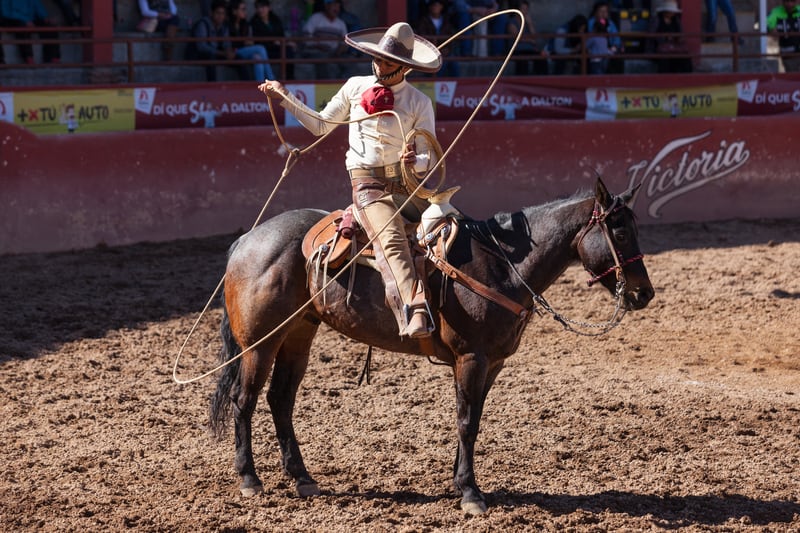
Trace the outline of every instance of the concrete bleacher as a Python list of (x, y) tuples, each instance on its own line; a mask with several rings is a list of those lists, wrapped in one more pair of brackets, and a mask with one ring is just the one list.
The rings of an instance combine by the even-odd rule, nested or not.
[[(745, 35), (741, 37), (741, 43), (738, 47), (738, 53), (744, 57), (739, 58), (738, 71), (758, 73), (763, 72), (779, 72), (782, 68), (780, 60), (776, 57), (746, 57), (761, 54), (761, 38), (753, 33), (757, 31), (756, 16), (752, 9), (740, 9), (740, 5), (735, 5), (737, 26), (740, 32)], [(695, 69), (699, 72), (714, 73), (734, 72), (733, 55), (733, 43), (722, 37), (718, 37), (708, 42), (703, 42), (700, 57)], [(727, 20), (722, 13), (718, 15), (716, 29), (716, 33), (724, 33), (728, 31)], [(767, 54), (778, 54), (777, 41), (770, 36), (767, 40)]]
[[(3, 38), (3, 47), (5, 62), (12, 67), (0, 71), (0, 86), (33, 86), (40, 85), (73, 84), (77, 85), (89, 82), (86, 69), (82, 68), (76, 68), (60, 67), (56, 70), (45, 65), (34, 67), (23, 67), (17, 45), (7, 44)], [(82, 61), (82, 46), (78, 44), (70, 44), (67, 40), (61, 47), (61, 63), (74, 63)], [(35, 60), (38, 66), (42, 64), (41, 46), (34, 45), (33, 50)], [(4, 34), (3, 37), (16, 38), (11, 34)], [(20, 68), (12, 68), (19, 63)], [(63, 39), (70, 39), (66, 34)]]

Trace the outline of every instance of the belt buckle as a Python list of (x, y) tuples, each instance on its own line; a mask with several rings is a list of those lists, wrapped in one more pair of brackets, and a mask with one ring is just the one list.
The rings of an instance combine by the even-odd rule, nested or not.
[(385, 177), (388, 178), (394, 178), (399, 176), (400, 175), (399, 168), (399, 164), (394, 164), (396, 165), (390, 165), (385, 167), (384, 169)]

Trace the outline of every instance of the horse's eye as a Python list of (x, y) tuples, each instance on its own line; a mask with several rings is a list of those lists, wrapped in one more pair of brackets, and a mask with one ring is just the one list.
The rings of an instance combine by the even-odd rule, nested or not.
[(618, 243), (623, 244), (627, 242), (629, 237), (627, 231), (623, 229), (619, 229), (613, 231), (614, 238)]

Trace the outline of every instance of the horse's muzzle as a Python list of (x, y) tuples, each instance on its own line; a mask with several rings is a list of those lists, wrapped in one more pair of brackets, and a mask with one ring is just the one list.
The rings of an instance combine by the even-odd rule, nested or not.
[(625, 292), (624, 299), (626, 307), (626, 310), (639, 310), (645, 308), (654, 296), (655, 292), (652, 286), (648, 284), (649, 285), (634, 288)]

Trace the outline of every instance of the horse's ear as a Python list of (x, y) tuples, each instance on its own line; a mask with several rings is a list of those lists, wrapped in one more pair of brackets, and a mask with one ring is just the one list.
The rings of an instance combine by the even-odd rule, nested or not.
[(612, 198), (601, 178), (598, 175), (596, 185), (596, 199), (600, 206), (604, 208), (609, 207), (613, 199)]
[(638, 184), (621, 195), (621, 198), (626, 206), (631, 209), (633, 209), (640, 190), (643, 183)]

